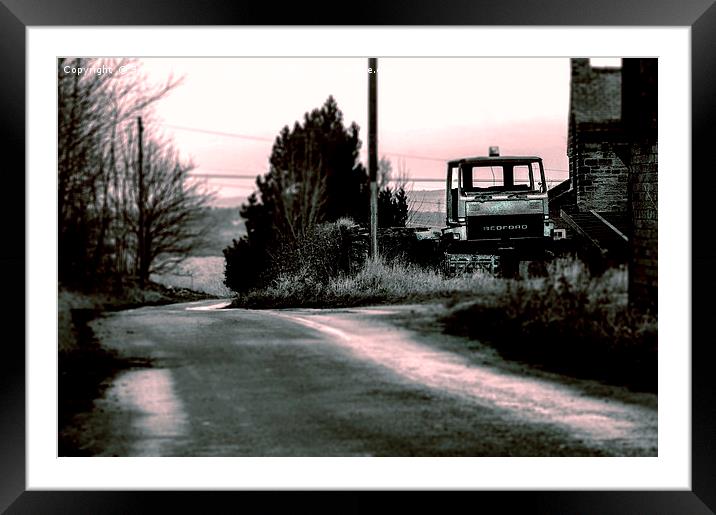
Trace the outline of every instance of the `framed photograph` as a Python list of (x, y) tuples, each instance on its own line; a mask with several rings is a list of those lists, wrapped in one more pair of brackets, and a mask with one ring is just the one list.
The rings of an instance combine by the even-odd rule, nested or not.
[(715, 9), (709, 0), (680, 5), (628, 3), (618, 8), (588, 1), (521, 6), (518, 2), (459, 2), (437, 9), (423, 2), (406, 11), (361, 5), (349, 26), (319, 7), (187, 2), (135, 5), (2, 1), (0, 18), (7, 75), (2, 95), (5, 155), (19, 157), (6, 174), (11, 202), (4, 208), (12, 243), (1, 251), (21, 296), (7, 300), (6, 320), (23, 324), (4, 363), (2, 464), (5, 470), (0, 505), (10, 513), (124, 511), (148, 502), (206, 505), (217, 491), (273, 490), (348, 491), (334, 500), (355, 506), (373, 501), (362, 490), (467, 491), (491, 497), (510, 509), (573, 513), (711, 513), (716, 510), (712, 354), (694, 313), (708, 310), (715, 251), (709, 237), (706, 189), (693, 182), (692, 169), (705, 167), (712, 134)]

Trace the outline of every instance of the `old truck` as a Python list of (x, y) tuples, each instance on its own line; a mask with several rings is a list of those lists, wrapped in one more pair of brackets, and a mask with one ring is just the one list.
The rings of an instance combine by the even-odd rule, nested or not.
[(452, 160), (447, 163), (446, 204), (446, 226), (442, 231), (441, 239), (446, 273), (452, 273), (482, 269), (490, 272), (511, 276), (534, 265), (540, 266), (551, 257), (551, 243), (555, 236), (554, 225), (549, 215), (547, 188), (542, 158), (534, 156), (500, 156), (498, 147), (490, 147), (489, 156), (471, 157)]

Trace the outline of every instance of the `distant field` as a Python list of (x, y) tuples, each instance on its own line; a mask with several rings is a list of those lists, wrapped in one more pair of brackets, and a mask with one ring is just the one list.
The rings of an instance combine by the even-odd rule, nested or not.
[(407, 226), (426, 226), (436, 228), (444, 227), (445, 223), (445, 195), (444, 190), (417, 190), (413, 191), (408, 191), (409, 209)]
[(237, 239), (246, 234), (245, 220), (239, 215), (239, 208), (211, 208), (207, 214), (207, 225), (209, 229), (205, 235), (207, 240), (190, 254), (193, 256), (199, 257), (210, 256), (223, 257), (223, 249), (231, 245), (232, 239)]
[(218, 256), (189, 257), (172, 273), (152, 275), (151, 280), (168, 287), (189, 288), (196, 291), (208, 293), (220, 297), (231, 297), (231, 291), (223, 285), (224, 273), (224, 258)]
[(409, 218), (406, 225), (410, 227), (425, 226), (435, 228), (441, 228), (445, 226), (445, 215), (443, 212), (427, 211), (416, 211), (409, 214)]

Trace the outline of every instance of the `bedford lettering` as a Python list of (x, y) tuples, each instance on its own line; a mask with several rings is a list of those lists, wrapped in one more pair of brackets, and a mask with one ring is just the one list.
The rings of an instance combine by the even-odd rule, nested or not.
[(483, 230), (490, 231), (513, 230), (527, 230), (528, 226), (526, 225), (499, 225), (495, 226), (483, 226)]

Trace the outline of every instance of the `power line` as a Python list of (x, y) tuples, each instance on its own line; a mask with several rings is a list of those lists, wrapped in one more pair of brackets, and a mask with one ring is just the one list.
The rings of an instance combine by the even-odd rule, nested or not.
[(178, 130), (208, 134), (243, 139), (265, 142), (274, 142), (274, 139), (240, 134), (202, 129), (166, 124), (162, 124), (160, 125)]
[[(203, 129), (172, 125), (170, 124), (162, 124), (163, 126), (174, 129), (207, 134), (257, 141), (268, 142), (274, 142), (274, 139), (248, 135)], [(420, 156), (416, 155), (390, 152), (383, 152), (384, 155), (390, 155), (400, 157), (446, 162), (448, 159), (430, 156)]]
[(254, 191), (253, 188), (250, 188), (244, 185), (241, 185), (236, 183), (232, 184), (228, 183), (219, 183), (213, 182), (209, 185), (213, 187), (218, 187), (231, 189), (235, 189), (244, 190), (251, 189), (251, 191)]
[[(203, 173), (189, 172), (189, 178), (204, 179), (202, 178), (211, 179), (243, 180), (254, 180), (258, 177), (256, 176), (264, 174), (260, 172), (254, 175), (240, 174), (223, 174)], [(408, 179), (404, 182), (438, 182), (443, 183), (446, 178), (414, 178)], [(402, 178), (389, 181), (392, 182), (402, 182)], [(491, 180), (486, 182), (492, 182)]]
[(262, 171), (248, 170), (244, 169), (230, 168), (216, 168), (210, 167), (198, 166), (188, 173), (204, 173), (204, 171), (215, 172), (226, 172), (244, 174), (251, 174), (258, 175), (265, 174), (266, 170)]
[(245, 175), (213, 174), (207, 174), (191, 173), (188, 177), (199, 179), (217, 179), (240, 180), (255, 180), (259, 174), (255, 175)]
[[(198, 179), (215, 179), (238, 180), (254, 180), (263, 173), (258, 173), (253, 175), (245, 174), (224, 174), (200, 173), (190, 172), (188, 177)], [(394, 183), (398, 183), (402, 182), (411, 183), (432, 182), (441, 183), (445, 182), (445, 178), (432, 177), (426, 178), (417, 177), (415, 178), (410, 178), (405, 180), (401, 179), (392, 179), (388, 182)], [(473, 182), (488, 183), (495, 182), (490, 179), (473, 179)], [(563, 181), (555, 180), (547, 180), (546, 183), (557, 183)]]
[(423, 160), (435, 161), (445, 163), (450, 160), (448, 159), (431, 156), (423, 156), (408, 154), (399, 153), (391, 152), (381, 152), (382, 155), (386, 155), (393, 156)]
[[(234, 138), (273, 143), (275, 139), (263, 137), (227, 132), (196, 128), (162, 123), (161, 125), (178, 130), (215, 135)], [(427, 160), (445, 163), (451, 159), (442, 157), (419, 155), (385, 151), (380, 154), (385, 155), (400, 157), (422, 160)], [(569, 170), (550, 168), (545, 168), (546, 171), (553, 171), (568, 172)], [(362, 148), (361, 153), (366, 151)]]

